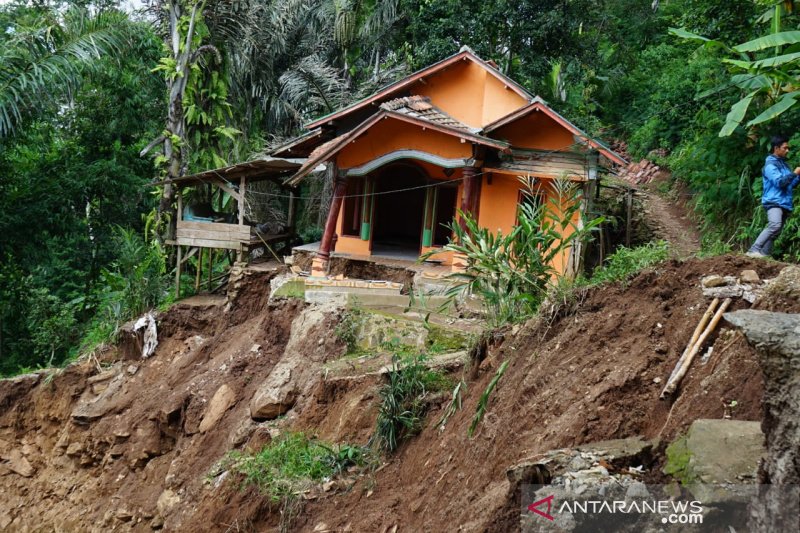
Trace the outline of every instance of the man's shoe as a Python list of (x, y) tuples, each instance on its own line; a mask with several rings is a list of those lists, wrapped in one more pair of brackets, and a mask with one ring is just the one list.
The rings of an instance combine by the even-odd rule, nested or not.
[(750, 251), (745, 254), (747, 257), (756, 258), (764, 258), (768, 257), (768, 256), (760, 252), (754, 251)]

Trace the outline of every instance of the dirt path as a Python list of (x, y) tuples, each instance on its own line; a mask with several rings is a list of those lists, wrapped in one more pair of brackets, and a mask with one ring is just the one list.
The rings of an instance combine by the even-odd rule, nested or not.
[(695, 255), (701, 248), (701, 234), (691, 216), (690, 209), (686, 206), (684, 201), (666, 197), (658, 191), (656, 182), (640, 188), (637, 192), (640, 196), (645, 208), (648, 223), (658, 238), (663, 239), (670, 243), (673, 256), (682, 259)]

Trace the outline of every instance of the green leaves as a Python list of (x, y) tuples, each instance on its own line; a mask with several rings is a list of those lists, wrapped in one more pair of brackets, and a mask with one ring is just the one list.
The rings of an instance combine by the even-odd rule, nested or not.
[(528, 178), (519, 178), (527, 185), (523, 192), (528, 198), (518, 205), (517, 223), (509, 233), (495, 232), (480, 226), (474, 218), (462, 212), (458, 213), (465, 225), (456, 224), (450, 225), (455, 237), (444, 249), (466, 257), (468, 264), (466, 272), (453, 274), (452, 278), (462, 282), (447, 293), (451, 301), (467, 290), (483, 299), (488, 321), (495, 325), (524, 320), (532, 315), (545, 295), (550, 281), (561, 274), (556, 265), (567, 265), (572, 248), (578, 246), (603, 219), (596, 219), (582, 224), (580, 214), (580, 192), (574, 184), (565, 179), (547, 180), (547, 184), (534, 188)]
[(775, 119), (780, 115), (791, 108), (797, 103), (796, 100), (800, 95), (800, 91), (792, 91), (794, 92), (784, 94), (776, 103), (764, 111), (755, 118), (750, 121), (747, 125), (748, 127)]
[(786, 31), (772, 34), (749, 41), (733, 47), (733, 50), (740, 53), (760, 51), (775, 47), (800, 43), (800, 31)]
[(719, 133), (720, 138), (730, 135), (741, 123), (744, 120), (747, 110), (758, 91), (754, 91), (732, 106), (728, 114), (727, 114), (725, 123)]
[[(773, 33), (741, 44), (731, 48), (723, 45), (727, 51), (741, 55), (737, 58), (724, 58), (722, 62), (747, 73), (739, 73), (732, 76), (729, 85), (751, 92), (732, 106), (718, 135), (724, 137), (730, 136), (744, 120), (754, 100), (760, 104), (772, 103), (769, 107), (747, 123), (747, 128), (775, 119), (796, 105), (798, 91), (786, 92), (793, 89), (800, 74), (796, 66), (800, 58), (800, 52), (796, 45), (800, 44), (800, 31), (780, 31), (780, 6), (776, 6)], [(708, 43), (715, 42), (682, 29), (671, 29), (670, 33), (685, 39)], [(752, 60), (747, 55), (769, 50), (774, 49), (773, 56)], [(726, 87), (722, 86), (703, 93), (702, 97), (716, 94)], [(785, 53), (780, 53), (783, 46), (791, 46)]]
[(118, 52), (128, 40), (132, 27), (124, 14), (107, 10), (93, 16), (87, 9), (71, 8), (61, 18), (57, 15), (39, 18), (38, 25), (31, 27), (14, 27), (13, 37), (6, 41), (0, 52), (0, 138), (9, 135), (25, 117), (35, 114), (44, 105), (64, 96), (75, 90), (99, 57)]

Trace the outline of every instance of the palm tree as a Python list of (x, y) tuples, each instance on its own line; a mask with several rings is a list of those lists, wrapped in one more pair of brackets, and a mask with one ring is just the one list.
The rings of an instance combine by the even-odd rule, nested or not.
[(121, 49), (128, 38), (131, 25), (125, 14), (115, 10), (105, 10), (93, 15), (86, 8), (72, 8), (61, 14), (55, 11), (46, 12), (36, 18), (34, 23), (25, 26), (13, 25), (5, 29), (7, 38), (0, 51), (0, 137), (9, 136), (23, 120), (35, 114), (44, 102), (57, 102), (73, 92), (100, 57), (114, 53)]

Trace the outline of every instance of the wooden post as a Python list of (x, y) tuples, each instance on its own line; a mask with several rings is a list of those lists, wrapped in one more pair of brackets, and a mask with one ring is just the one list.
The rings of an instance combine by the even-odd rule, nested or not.
[(294, 189), (289, 189), (289, 202), (287, 220), (287, 224), (290, 234), (294, 234), (295, 230), (296, 220), (295, 222), (296, 214), (296, 204), (297, 196), (295, 193)]
[(183, 210), (181, 188), (179, 186), (176, 188), (177, 204), (177, 221), (183, 220), (182, 219)]
[(247, 183), (246, 181), (246, 177), (242, 177), (240, 181), (239, 194), (240, 194), (239, 205), (239, 214), (238, 221), (239, 225), (244, 225), (245, 206), (246, 200), (246, 187)]
[(312, 275), (319, 276), (323, 276), (327, 274), (328, 264), (337, 222), (346, 191), (346, 181), (344, 177), (335, 176), (334, 181), (334, 186), (333, 197), (327, 219), (321, 243), (312, 267)]
[(632, 200), (633, 194), (632, 190), (628, 189), (626, 193), (626, 225), (625, 242), (626, 247), (630, 248), (631, 244), (632, 218)]
[(195, 293), (199, 292), (201, 278), (202, 262), (203, 248), (198, 248), (198, 254), (196, 274), (195, 285)]
[[(469, 166), (463, 168), (463, 186), (461, 202), (461, 211), (468, 214), (477, 219), (479, 202), (480, 188), (481, 177), (477, 175), (477, 168)], [(460, 222), (462, 228), (466, 229), (465, 221), (461, 217)]]
[(177, 251), (176, 274), (176, 285), (175, 294), (176, 300), (180, 298), (180, 283), (182, 260), (182, 250), (180, 245), (177, 245)]
[(213, 265), (213, 255), (214, 249), (209, 247), (208, 252), (208, 289), (210, 293), (212, 287)]
[[(245, 208), (246, 200), (246, 177), (242, 177), (240, 181), (238, 205), (238, 223), (240, 226), (244, 225)], [(244, 258), (243, 244), (240, 244), (237, 253), (237, 262), (242, 262)]]

